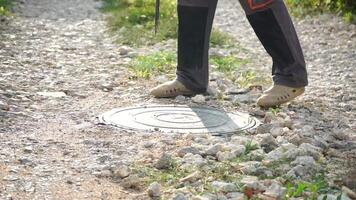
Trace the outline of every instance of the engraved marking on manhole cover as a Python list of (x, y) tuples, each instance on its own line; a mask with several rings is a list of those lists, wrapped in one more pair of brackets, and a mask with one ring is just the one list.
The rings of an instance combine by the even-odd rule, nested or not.
[(206, 133), (217, 134), (232, 133), (248, 129), (255, 128), (259, 123), (256, 119), (245, 113), (238, 112), (230, 113), (226, 113), (225, 111), (207, 107), (194, 107), (170, 105), (155, 105), (153, 106), (132, 107), (128, 108), (116, 109), (105, 113), (98, 117), (101, 123), (115, 126), (126, 129), (137, 130), (159, 130), (167, 133), (171, 132), (188, 133)]

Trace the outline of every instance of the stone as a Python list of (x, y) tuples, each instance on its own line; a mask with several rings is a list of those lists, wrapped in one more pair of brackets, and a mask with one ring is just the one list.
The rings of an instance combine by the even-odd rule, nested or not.
[(212, 156), (216, 156), (217, 153), (222, 150), (223, 146), (222, 144), (217, 144), (215, 145), (214, 145), (210, 147), (205, 151), (205, 155)]
[(215, 190), (222, 192), (236, 192), (237, 190), (237, 188), (235, 184), (231, 183), (222, 182), (218, 181), (213, 181), (211, 185)]
[(113, 170), (113, 174), (115, 178), (124, 178), (128, 177), (131, 173), (131, 171), (129, 167), (125, 165), (120, 165), (115, 169)]
[(267, 154), (266, 155), (265, 160), (267, 160), (269, 162), (274, 162), (279, 160), (283, 158), (284, 156), (284, 154), (281, 148), (278, 148), (272, 151)]
[(236, 158), (235, 154), (231, 152), (227, 151), (224, 152), (220, 151), (216, 154), (216, 156), (217, 160), (221, 162), (224, 161), (230, 160), (234, 158)]
[(194, 166), (197, 167), (201, 167), (205, 165), (206, 164), (206, 160), (200, 155), (196, 154), (194, 155), (190, 153), (186, 154), (182, 159), (182, 164), (189, 168), (194, 167)]
[(281, 127), (274, 127), (272, 128), (271, 128), (270, 132), (273, 137), (275, 137), (282, 136), (284, 132), (283, 128)]
[(262, 139), (260, 143), (261, 147), (266, 153), (270, 152), (279, 146), (278, 145), (278, 144), (276, 140), (272, 135), (269, 134), (262, 138)]
[(264, 195), (266, 195), (273, 198), (277, 200), (281, 200), (284, 196), (286, 194), (287, 190), (285, 187), (283, 187), (276, 183), (271, 183), (273, 184), (269, 187), (267, 189), (264, 193)]
[(16, 181), (20, 179), (16, 176), (14, 175), (10, 175), (3, 177), (3, 179), (1, 180), (8, 181)]
[(126, 46), (121, 46), (118, 50), (120, 55), (128, 55), (128, 54), (131, 50), (132, 49)]
[(240, 168), (241, 172), (243, 172), (243, 174), (252, 175), (254, 174), (261, 165), (261, 162), (255, 161), (246, 161), (248, 162), (243, 162), (238, 164)]
[(234, 154), (235, 157), (238, 157), (244, 154), (246, 150), (246, 147), (243, 145), (235, 145), (237, 146), (233, 145), (235, 146), (231, 149), (231, 153)]
[(155, 165), (156, 168), (159, 169), (167, 169), (171, 168), (174, 162), (174, 161), (171, 155), (167, 154), (168, 153), (163, 153), (162, 155)]
[(322, 157), (321, 151), (322, 153), (322, 149), (319, 148), (308, 143), (302, 143), (299, 147), (300, 155), (303, 155), (310, 156), (314, 157), (315, 160), (320, 160), (318, 159)]
[(230, 192), (232, 193), (227, 193), (226, 196), (228, 199), (239, 200), (244, 200), (244, 194), (239, 192)]
[(139, 188), (141, 182), (142, 182), (140, 178), (136, 175), (132, 175), (123, 179), (122, 180), (120, 185), (126, 189), (133, 188)]
[(309, 156), (298, 156), (292, 163), (291, 161), (291, 165), (296, 166), (296, 165), (300, 165), (305, 166), (311, 169), (314, 169), (316, 167), (316, 163), (313, 157)]
[(199, 154), (199, 155), (201, 154), (199, 150), (197, 148), (193, 147), (184, 147), (177, 152), (177, 153), (179, 157), (183, 157), (188, 153), (195, 154)]
[(202, 95), (197, 95), (191, 98), (191, 100), (195, 103), (205, 103), (205, 97)]
[(182, 95), (180, 95), (176, 97), (175, 100), (179, 102), (184, 102), (186, 99), (186, 97)]
[(176, 194), (171, 200), (188, 200), (188, 199), (184, 194), (180, 193)]
[(234, 96), (232, 100), (233, 104), (237, 104), (242, 103), (246, 104), (252, 102), (252, 97), (250, 95), (246, 94), (242, 94)]
[(149, 196), (152, 197), (160, 197), (162, 195), (161, 192), (162, 187), (161, 186), (158, 182), (154, 182), (150, 184), (147, 190)]
[(265, 124), (263, 124), (259, 126), (258, 126), (256, 130), (257, 134), (261, 134), (270, 133), (270, 132), (273, 127), (273, 125), (269, 123)]
[(301, 132), (302, 135), (308, 137), (313, 137), (315, 135), (315, 131), (313, 126), (309, 125), (306, 125), (302, 127)]
[(323, 195), (319, 195), (317, 199), (318, 200), (352, 200), (345, 194), (341, 194), (341, 198), (340, 195), (328, 194), (321, 194)]
[(27, 153), (32, 153), (33, 149), (31, 146), (28, 146), (24, 148), (24, 152)]
[(266, 156), (263, 150), (261, 149), (256, 149), (258, 150), (254, 150), (247, 154), (246, 156), (249, 160), (262, 161), (265, 157)]
[(47, 97), (51, 97), (56, 98), (64, 97), (67, 95), (63, 92), (37, 92), (37, 94), (43, 96)]

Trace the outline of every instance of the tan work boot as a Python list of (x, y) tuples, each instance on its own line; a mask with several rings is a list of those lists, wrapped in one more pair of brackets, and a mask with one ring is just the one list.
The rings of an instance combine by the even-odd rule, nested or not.
[(299, 88), (295, 88), (279, 85), (273, 85), (272, 87), (265, 91), (261, 97), (257, 100), (257, 105), (261, 106), (262, 107), (269, 107), (278, 106), (282, 104), (290, 101), (294, 99), (304, 93), (305, 89), (304, 87)]
[(176, 79), (175, 80), (164, 83), (154, 88), (150, 91), (151, 95), (152, 95), (157, 98), (168, 98), (175, 97), (181, 95), (190, 96), (195, 94), (194, 92), (188, 89), (180, 82)]

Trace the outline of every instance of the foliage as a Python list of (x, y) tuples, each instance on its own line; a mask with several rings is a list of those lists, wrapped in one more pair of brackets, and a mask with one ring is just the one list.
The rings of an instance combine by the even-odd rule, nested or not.
[(12, 4), (12, 1), (10, 0), (0, 0), (0, 16), (3, 15), (7, 15), (9, 14), (9, 10)]
[[(155, 0), (103, 0), (104, 2), (102, 9), (103, 12), (111, 13), (111, 15), (108, 19), (111, 31), (115, 32), (119, 36), (118, 41), (123, 44), (134, 46), (151, 45), (164, 40), (173, 38), (173, 39), (177, 38), (177, 23), (176, 0), (171, 0), (161, 1), (160, 12), (160, 22), (157, 34), (155, 36), (154, 29), (155, 5)], [(226, 45), (233, 42), (232, 37), (225, 33), (215, 30), (214, 30), (211, 36), (211, 42), (212, 46), (222, 45)]]
[(327, 193), (328, 191), (328, 185), (325, 179), (324, 175), (319, 174), (315, 176), (314, 180), (310, 182), (300, 181), (293, 184), (292, 182), (288, 182), (287, 185), (287, 191), (286, 198), (284, 199), (289, 199), (295, 197), (301, 197), (305, 196), (306, 192), (308, 195), (306, 196), (308, 196), (307, 200), (311, 199), (309, 200), (317, 199), (318, 196), (323, 193)]
[(341, 13), (345, 20), (351, 22), (356, 22), (356, 1), (354, 0), (286, 0), (287, 3), (291, 8), (292, 13), (299, 15), (303, 15), (311, 13), (317, 13), (329, 11), (339, 13)]
[(133, 60), (130, 64), (130, 68), (137, 78), (143, 78), (148, 79), (154, 74), (163, 74), (167, 73), (168, 74), (173, 73), (174, 70), (176, 66), (175, 64), (176, 62), (176, 55), (172, 52), (159, 52), (144, 56), (139, 56)]
[[(132, 60), (129, 66), (131, 70), (135, 75), (136, 78), (140, 78), (149, 79), (152, 75), (167, 74), (174, 74), (176, 67), (176, 54), (173, 52), (158, 52), (143, 56), (139, 56)], [(217, 70), (222, 72), (226, 74), (228, 78), (233, 76), (234, 72), (241, 68), (241, 66), (247, 62), (247, 61), (237, 58), (233, 56), (211, 56), (210, 59), (210, 63), (215, 66)]]

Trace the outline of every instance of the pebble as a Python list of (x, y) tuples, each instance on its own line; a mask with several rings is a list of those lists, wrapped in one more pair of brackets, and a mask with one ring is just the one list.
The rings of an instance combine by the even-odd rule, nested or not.
[(180, 193), (176, 194), (171, 200), (188, 200), (188, 199), (184, 194)]
[(211, 185), (214, 189), (218, 191), (227, 193), (230, 192), (235, 192), (237, 191), (237, 187), (234, 185), (236, 184), (223, 182), (217, 181), (213, 181), (211, 184)]
[(122, 180), (120, 184), (120, 185), (126, 189), (132, 188), (136, 189), (139, 188), (140, 185), (142, 181), (137, 175), (132, 175), (128, 177), (123, 179)]
[(205, 97), (202, 95), (197, 95), (191, 98), (191, 100), (195, 103), (201, 103), (199, 104), (205, 103)]
[(159, 169), (170, 169), (168, 168), (172, 167), (174, 161), (171, 155), (166, 153), (163, 153), (161, 157), (159, 159), (155, 165), (156, 168)]
[(158, 182), (154, 182), (150, 184), (147, 190), (149, 196), (152, 197), (160, 197), (162, 194), (162, 187)]
[(120, 179), (128, 177), (131, 173), (131, 171), (129, 167), (125, 165), (120, 165), (113, 170), (113, 174), (115, 178), (120, 178)]
[(196, 154), (200, 155), (201, 154), (199, 150), (194, 147), (185, 147), (181, 149), (177, 152), (177, 153), (179, 157), (184, 157), (187, 153)]

